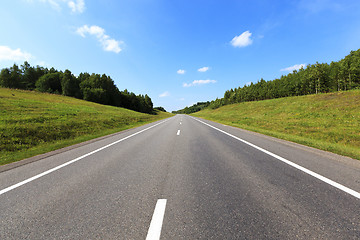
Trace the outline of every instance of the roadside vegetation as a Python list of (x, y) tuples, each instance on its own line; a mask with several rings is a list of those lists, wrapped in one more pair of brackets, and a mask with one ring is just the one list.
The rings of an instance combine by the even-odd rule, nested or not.
[(30, 91), (0, 88), (0, 165), (5, 164), (40, 154), (88, 140), (145, 124), (171, 116), (172, 114), (162, 111), (154, 110), (153, 114), (146, 114), (129, 110), (123, 108), (103, 105), (60, 95)]
[(197, 112), (192, 115), (224, 124), (237, 127), (291, 141), (324, 150), (351, 157), (360, 160), (360, 90), (351, 90), (351, 91), (282, 98), (270, 100), (247, 102), (228, 105), (215, 109), (207, 109)]
[(360, 88), (360, 49), (356, 51), (351, 51), (349, 55), (337, 62), (323, 63), (308, 64), (307, 66), (286, 75), (281, 76), (280, 78), (268, 81), (262, 79), (256, 83), (252, 83), (244, 86), (228, 90), (224, 93), (224, 97), (207, 103), (200, 102), (184, 109), (176, 111), (178, 113), (184, 113), (188, 114), (199, 111), (205, 108), (215, 109), (219, 107), (231, 104), (245, 102), (280, 98), (285, 97), (334, 92), (351, 90)]
[(209, 100), (208, 102), (199, 102), (195, 104), (190, 107), (186, 107), (183, 109), (176, 111), (172, 111), (172, 113), (177, 114), (189, 114), (200, 111), (206, 108), (210, 105), (210, 104)]
[(153, 104), (151, 99), (147, 94), (143, 95), (141, 94), (137, 95), (134, 93), (126, 90), (120, 91), (110, 76), (97, 74), (81, 73), (76, 77), (68, 69), (63, 72), (50, 67), (50, 69), (38, 66), (34, 67), (25, 61), (23, 65), (19, 66), (14, 63), (12, 67), (2, 69), (0, 73), (0, 87), (28, 90), (37, 90), (35, 91), (64, 95), (97, 103), (125, 108), (144, 113), (154, 113)]

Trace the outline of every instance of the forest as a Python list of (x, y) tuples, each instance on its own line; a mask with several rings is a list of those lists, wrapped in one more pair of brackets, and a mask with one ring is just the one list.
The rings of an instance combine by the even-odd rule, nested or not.
[(173, 111), (172, 113), (177, 114), (189, 114), (200, 111), (205, 108), (209, 106), (210, 104), (210, 102), (208, 101), (206, 102), (199, 102), (195, 104), (190, 107), (186, 107), (183, 109), (177, 111)]
[(302, 68), (286, 75), (281, 76), (280, 78), (268, 81), (262, 79), (256, 83), (251, 83), (250, 85), (228, 90), (224, 93), (224, 98), (213, 100), (206, 106), (201, 102), (175, 112), (178, 113), (185, 113), (187, 114), (199, 111), (205, 107), (211, 109), (215, 109), (225, 105), (250, 101), (255, 101), (285, 97), (324, 93), (343, 91), (360, 88), (360, 48), (356, 51), (351, 51), (349, 55), (337, 62), (323, 63), (308, 64), (306, 68)]
[(9, 88), (31, 90), (56, 94), (61, 94), (65, 96), (73, 97), (97, 103), (130, 109), (136, 111), (150, 114), (154, 113), (153, 104), (151, 98), (147, 95), (137, 95), (133, 92), (129, 92), (125, 89), (124, 91), (120, 91), (115, 84), (111, 77), (104, 74), (98, 74), (80, 73), (77, 77), (72, 74), (70, 70), (60, 71), (53, 68), (50, 69), (38, 66), (33, 67), (26, 60), (23, 65), (19, 66), (15, 64), (11, 67), (2, 69), (0, 75), (0, 87)]

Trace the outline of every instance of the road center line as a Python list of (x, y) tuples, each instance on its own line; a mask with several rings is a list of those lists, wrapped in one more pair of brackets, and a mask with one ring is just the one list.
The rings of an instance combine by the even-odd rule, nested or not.
[(177, 133), (177, 135), (180, 135), (180, 130), (178, 130)]
[(334, 181), (314, 172), (301, 166), (286, 159), (275, 154), (244, 140), (224, 131), (213, 126), (200, 120), (190, 116), (192, 118), (203, 124), (208, 126), (227, 135), (248, 145), (273, 157), (291, 166), (312, 176), (330, 185), (351, 195), (359, 199), (360, 199), (360, 193), (353, 190)]
[(86, 157), (105, 149), (113, 145), (128, 139), (143, 132), (148, 130), (161, 124), (169, 120), (170, 119), (166, 119), (166, 120), (151, 126), (140, 131), (123, 138), (112, 143), (97, 149), (91, 152), (69, 161), (56, 167), (34, 176), (23, 181), (6, 188), (2, 190), (0, 190), (0, 195), (1, 195), (16, 188), (28, 183), (48, 174), (60, 169), (64, 167), (80, 160)]
[(168, 199), (158, 199), (155, 208), (152, 218), (147, 235), (146, 240), (159, 240), (160, 238), (163, 220), (164, 217), (167, 200)]

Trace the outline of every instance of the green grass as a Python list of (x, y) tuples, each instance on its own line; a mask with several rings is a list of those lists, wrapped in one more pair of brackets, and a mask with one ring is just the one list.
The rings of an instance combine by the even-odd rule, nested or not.
[(81, 142), (127, 129), (135, 127), (161, 119), (172, 116), (172, 114), (159, 111), (157, 115), (144, 114), (121, 108), (107, 106), (73, 98), (57, 95), (26, 91), (0, 88), (0, 165), (9, 163)]
[(225, 124), (253, 131), (302, 144), (324, 150), (358, 159), (360, 159), (360, 90), (352, 90), (352, 91), (284, 98), (269, 100), (228, 105), (214, 110), (207, 109), (193, 114), (195, 116)]

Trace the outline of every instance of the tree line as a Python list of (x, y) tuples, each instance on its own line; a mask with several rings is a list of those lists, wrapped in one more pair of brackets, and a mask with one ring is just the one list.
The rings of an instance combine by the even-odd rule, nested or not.
[(33, 90), (67, 96), (107, 105), (125, 108), (144, 113), (154, 113), (153, 104), (151, 98), (147, 95), (137, 95), (133, 92), (129, 92), (125, 89), (124, 91), (120, 91), (115, 84), (111, 77), (104, 74), (98, 74), (80, 73), (78, 77), (74, 76), (69, 69), (62, 72), (50, 67), (50, 69), (38, 66), (33, 67), (26, 60), (23, 65), (19, 66), (15, 64), (11, 67), (2, 69), (0, 73), (0, 87), (29, 90)]
[(209, 106), (210, 104), (210, 102), (208, 101), (206, 102), (199, 102), (195, 104), (190, 107), (186, 107), (183, 109), (177, 111), (173, 111), (172, 113), (177, 114), (189, 114), (200, 111), (205, 108)]
[[(356, 51), (351, 51), (349, 55), (337, 62), (323, 63), (308, 64), (306, 68), (302, 68), (286, 75), (281, 76), (280, 78), (268, 81), (262, 79), (256, 83), (252, 83), (243, 87), (227, 90), (224, 94), (223, 98), (211, 101), (207, 108), (214, 109), (229, 104), (270, 99), (293, 96), (297, 96), (313, 94), (334, 92), (339, 91), (344, 91), (360, 88), (360, 48)], [(185, 111), (194, 110), (199, 111), (203, 108), (198, 108), (196, 104), (190, 107), (178, 111)]]

